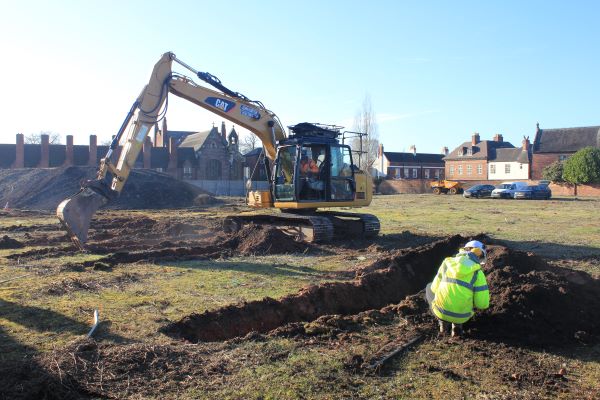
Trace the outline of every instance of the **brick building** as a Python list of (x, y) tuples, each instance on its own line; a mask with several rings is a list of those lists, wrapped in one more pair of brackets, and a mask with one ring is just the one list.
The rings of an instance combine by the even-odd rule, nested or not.
[(385, 152), (383, 145), (379, 145), (378, 156), (373, 166), (376, 171), (377, 176), (393, 179), (443, 179), (444, 175), (444, 162), (443, 160), (444, 154), (417, 153), (415, 145), (410, 147), (411, 152)]
[(451, 179), (468, 181), (469, 180), (478, 181), (498, 178), (489, 177), (488, 172), (488, 160), (494, 160), (498, 149), (515, 149), (511, 143), (503, 141), (503, 136), (497, 133), (492, 140), (480, 140), (480, 135), (474, 132), (470, 142), (464, 142), (444, 157), (445, 165), (445, 175), (447, 179)]
[[(226, 137), (224, 122), (220, 132), (214, 127), (209, 131), (204, 132), (182, 131), (167, 131), (165, 124), (162, 129), (155, 129), (154, 142), (147, 136), (143, 147), (133, 167), (151, 169), (169, 174), (180, 179), (194, 180), (199, 179), (225, 180), (242, 178), (244, 159), (239, 150), (238, 135), (233, 127)], [(91, 134), (88, 145), (74, 145), (72, 135), (66, 136), (66, 144), (50, 144), (48, 135), (41, 134), (41, 144), (25, 144), (23, 134), (16, 134), (16, 144), (0, 144), (0, 168), (10, 169), (15, 168), (46, 168), (76, 166), (97, 166), (108, 150), (108, 146), (97, 146), (97, 136)], [(113, 157), (117, 159), (121, 149), (117, 148)]]
[(539, 129), (539, 122), (536, 126), (536, 135), (533, 143), (532, 162), (532, 179), (542, 179), (542, 172), (545, 167), (557, 161), (562, 161), (579, 150), (589, 146), (600, 148), (600, 126), (570, 128), (548, 129)]

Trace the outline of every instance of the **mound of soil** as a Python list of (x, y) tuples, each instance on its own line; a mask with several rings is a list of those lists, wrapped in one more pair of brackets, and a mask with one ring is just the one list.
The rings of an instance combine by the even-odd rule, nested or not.
[(12, 249), (23, 248), (24, 244), (17, 240), (9, 237), (10, 236), (4, 235), (0, 241), (0, 249)]
[(600, 334), (600, 281), (583, 272), (554, 267), (547, 264), (540, 258), (530, 253), (512, 251), (502, 246), (491, 250), (488, 262), (484, 268), (490, 289), (491, 303), (489, 309), (477, 314), (469, 324), (473, 334), (479, 337), (513, 343), (536, 345), (558, 344), (578, 341), (583, 342), (596, 340)]
[(275, 228), (259, 226), (251, 224), (245, 226), (233, 235), (230, 243), (235, 250), (243, 255), (260, 254), (281, 254), (301, 252), (306, 250), (308, 244), (297, 241), (292, 237)]
[(194, 199), (194, 205), (199, 206), (204, 206), (217, 205), (223, 203), (223, 201), (209, 194), (204, 193), (199, 195)]
[[(45, 210), (55, 210), (61, 201), (79, 191), (81, 181), (94, 178), (96, 174), (96, 168), (90, 167), (69, 167), (63, 168), (0, 170), (0, 204), (8, 203), (11, 208), (19, 208)], [(132, 171), (121, 195), (107, 207), (117, 209), (153, 209), (187, 207), (194, 205), (194, 199), (200, 194), (205, 193), (201, 189), (162, 173), (144, 169)]]

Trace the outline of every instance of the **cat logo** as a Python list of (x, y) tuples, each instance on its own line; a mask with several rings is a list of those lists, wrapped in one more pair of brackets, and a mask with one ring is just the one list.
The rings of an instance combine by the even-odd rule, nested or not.
[(207, 97), (204, 102), (222, 111), (227, 113), (228, 112), (232, 109), (234, 108), (236, 103), (229, 100), (224, 99), (215, 97)]

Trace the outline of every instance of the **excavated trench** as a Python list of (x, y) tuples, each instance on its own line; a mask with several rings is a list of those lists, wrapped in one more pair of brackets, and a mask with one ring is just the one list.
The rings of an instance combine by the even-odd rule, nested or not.
[[(194, 342), (220, 341), (246, 335), (251, 332), (265, 333), (295, 322), (310, 322), (327, 315), (340, 315), (347, 318), (363, 311), (383, 309), (384, 313), (395, 313), (421, 316), (415, 320), (428, 325), (433, 319), (422, 296), (415, 297), (433, 277), (443, 259), (454, 254), (467, 239), (460, 236), (454, 236), (414, 249), (410, 249), (376, 261), (362, 269), (354, 281), (330, 283), (309, 287), (296, 294), (277, 300), (269, 298), (187, 316), (164, 327), (162, 331), (170, 336)], [(487, 262), (483, 267), (490, 288), (491, 308), (480, 312), (466, 325), (469, 335), (482, 339), (526, 346), (560, 346), (572, 343), (591, 343), (600, 340), (600, 281), (583, 272), (551, 266), (538, 256), (492, 245), (489, 249)], [(400, 302), (400, 306), (388, 307)]]
[(311, 321), (323, 315), (334, 314), (346, 315), (383, 307), (391, 303), (397, 303), (407, 296), (422, 290), (435, 273), (444, 258), (455, 253), (461, 244), (465, 242), (465, 238), (457, 235), (393, 257), (389, 257), (379, 260), (365, 273), (352, 282), (327, 283), (302, 290), (299, 294), (283, 297), (280, 301), (270, 298), (226, 307), (201, 314), (193, 314), (166, 326), (162, 331), (172, 336), (183, 338), (192, 342), (225, 340), (255, 332), (265, 333), (287, 323), (302, 321)]

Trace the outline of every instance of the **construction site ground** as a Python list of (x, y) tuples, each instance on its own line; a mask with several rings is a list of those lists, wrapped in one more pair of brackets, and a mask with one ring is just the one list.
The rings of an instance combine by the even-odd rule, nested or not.
[[(328, 244), (301, 244), (280, 232), (251, 225), (232, 235), (220, 232), (224, 216), (249, 211), (239, 199), (220, 199), (219, 204), (182, 209), (100, 211), (92, 222), (88, 252), (79, 251), (69, 243), (56, 218), (49, 211), (23, 210), (0, 211), (0, 399), (138, 398), (325, 399), (351, 398), (598, 399), (600, 393), (600, 198), (558, 198), (548, 201), (481, 200), (426, 194), (376, 197), (370, 208), (360, 210), (378, 215), (382, 228), (380, 236), (371, 240), (347, 238)], [(445, 256), (451, 256), (469, 238), (480, 238), (490, 245), (488, 261), (484, 267), (492, 296), (490, 309), (475, 316), (460, 339), (440, 335), (421, 292)], [(91, 338), (87, 338), (96, 309), (101, 320)]]

